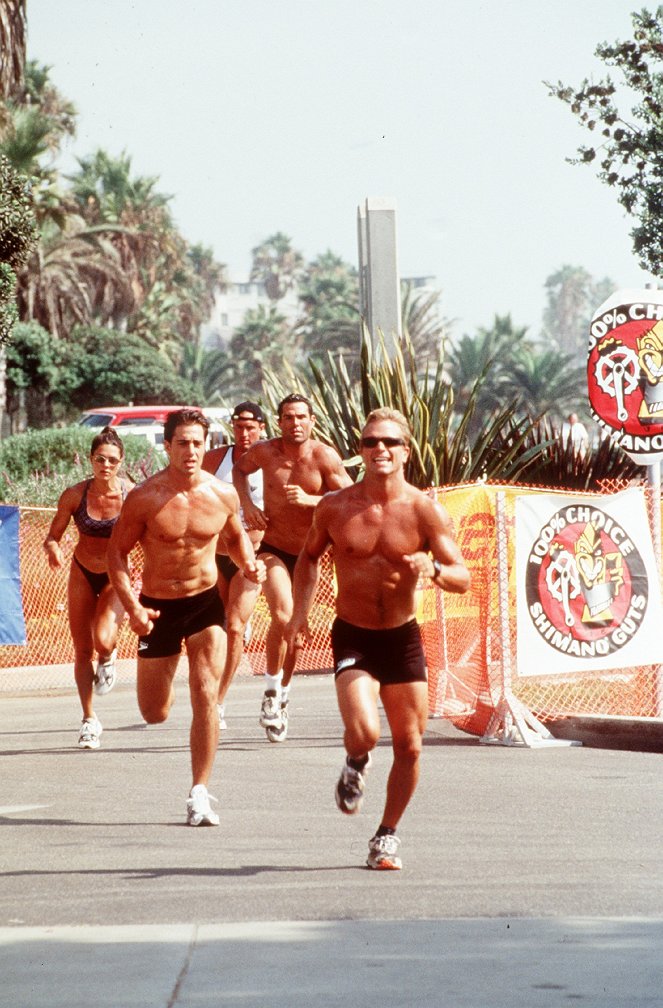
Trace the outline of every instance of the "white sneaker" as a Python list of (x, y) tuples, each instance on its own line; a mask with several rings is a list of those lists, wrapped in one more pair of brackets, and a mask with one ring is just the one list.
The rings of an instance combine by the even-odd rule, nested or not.
[(399, 837), (392, 835), (376, 836), (369, 841), (369, 852), (366, 864), (369, 868), (377, 870), (399, 870), (403, 867), (401, 860), (396, 853), (400, 844)]
[(96, 716), (83, 719), (81, 726), (77, 746), (82, 749), (98, 749), (100, 746), (100, 737), (103, 731), (102, 726)]
[(259, 720), (260, 726), (266, 729), (270, 727), (278, 727), (280, 723), (280, 705), (275, 694), (271, 695), (265, 693), (262, 702)]
[(193, 787), (187, 802), (187, 824), (191, 826), (218, 826), (220, 821), (218, 815), (210, 809), (210, 800), (217, 801), (213, 796), (209, 795), (206, 786), (201, 784)]
[(93, 682), (94, 694), (103, 695), (111, 691), (116, 681), (116, 670), (115, 665), (117, 654), (117, 648), (115, 648), (111, 654), (105, 659), (100, 659), (97, 663), (96, 671)]
[(224, 714), (225, 714), (225, 705), (221, 704), (218, 704), (217, 707), (219, 727), (219, 730), (227, 730), (227, 725)]
[(288, 701), (280, 704), (279, 721), (273, 724), (267, 725), (266, 730), (267, 737), (270, 742), (275, 743), (283, 742), (286, 740), (288, 731)]

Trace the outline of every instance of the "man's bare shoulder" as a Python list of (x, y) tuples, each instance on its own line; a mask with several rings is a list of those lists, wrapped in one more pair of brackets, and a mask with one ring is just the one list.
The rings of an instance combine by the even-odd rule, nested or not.
[(281, 438), (274, 438), (267, 440), (261, 440), (250, 446), (246, 452), (235, 462), (235, 466), (241, 471), (245, 466), (251, 471), (257, 468), (263, 468), (269, 465), (270, 461), (275, 461), (281, 457)]
[(202, 469), (207, 472), (214, 474), (229, 450), (231, 450), (231, 445), (222, 445), (206, 451), (202, 463)]
[(237, 504), (238, 500), (237, 490), (231, 484), (221, 481), (206, 471), (201, 471), (199, 483), (196, 486), (205, 490), (203, 491), (212, 493), (214, 497), (226, 506), (231, 508)]
[(323, 516), (332, 516), (341, 513), (349, 507), (355, 501), (361, 499), (362, 493), (360, 484), (352, 483), (348, 486), (327, 492), (321, 499), (316, 507), (316, 511)]

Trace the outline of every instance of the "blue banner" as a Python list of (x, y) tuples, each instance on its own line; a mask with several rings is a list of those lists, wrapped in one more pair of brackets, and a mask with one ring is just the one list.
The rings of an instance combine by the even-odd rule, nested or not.
[(0, 644), (10, 644), (21, 645), (26, 643), (26, 635), (22, 603), (19, 558), (19, 507), (0, 505)]

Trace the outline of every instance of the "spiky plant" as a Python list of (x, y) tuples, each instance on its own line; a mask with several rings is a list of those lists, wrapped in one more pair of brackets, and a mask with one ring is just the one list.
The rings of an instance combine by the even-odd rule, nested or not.
[(421, 374), (412, 343), (407, 334), (394, 342), (393, 353), (388, 353), (383, 334), (374, 341), (366, 328), (362, 335), (360, 380), (356, 384), (351, 381), (343, 359), (328, 354), (325, 368), (309, 360), (310, 377), (296, 372), (287, 361), (279, 375), (271, 371), (263, 381), (264, 399), (275, 414), (277, 403), (290, 392), (299, 391), (312, 401), (316, 418), (316, 433), (319, 438), (337, 449), (350, 468), (358, 466), (357, 443), (366, 415), (373, 409), (384, 406), (399, 410), (407, 419), (413, 432), (412, 449), (406, 475), (413, 484), (421, 488), (475, 481), (481, 478), (515, 482), (523, 471), (548, 445), (534, 439), (535, 420), (517, 415), (512, 405), (496, 411), (478, 435), (470, 432), (483, 377), (477, 379), (462, 412), (456, 412), (453, 392), (445, 373), (443, 344)]
[(521, 474), (521, 480), (535, 486), (561, 487), (572, 490), (601, 490), (605, 480), (629, 481), (642, 476), (642, 468), (625, 454), (617, 444), (607, 437), (585, 452), (579, 452), (568, 437), (563, 438), (554, 429), (548, 418), (542, 418), (528, 434), (525, 444), (528, 448), (537, 443), (545, 445), (541, 453), (534, 457)]

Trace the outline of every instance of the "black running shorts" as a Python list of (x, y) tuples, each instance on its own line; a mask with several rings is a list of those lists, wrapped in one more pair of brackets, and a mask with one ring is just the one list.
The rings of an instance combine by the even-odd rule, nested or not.
[(337, 617), (332, 625), (331, 638), (334, 661), (335, 677), (350, 669), (360, 669), (366, 671), (382, 685), (412, 682), (427, 682), (426, 664), (419, 627), (415, 619), (398, 627), (386, 629), (367, 629), (355, 626)]

